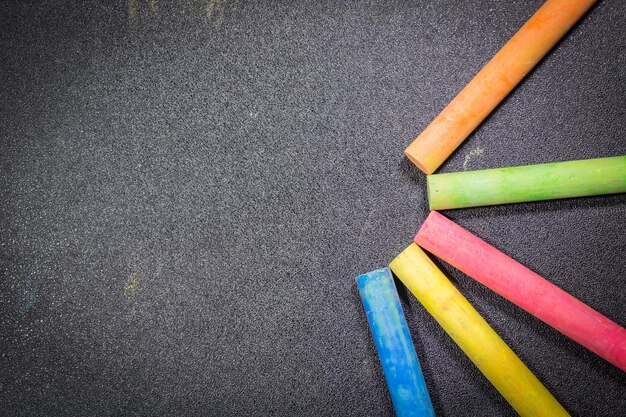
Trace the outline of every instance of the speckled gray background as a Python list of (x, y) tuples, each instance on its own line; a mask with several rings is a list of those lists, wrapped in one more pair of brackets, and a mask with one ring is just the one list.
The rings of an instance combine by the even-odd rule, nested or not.
[[(0, 413), (4, 416), (96, 415), (331, 416), (392, 415), (393, 411), (354, 282), (356, 275), (386, 264), (407, 245), (427, 214), (424, 177), (401, 155), (404, 148), (542, 3), (538, 1), (308, 1), (146, 0), (78, 2), (51, 0), (3, 2), (0, 14)], [(626, 1), (602, 0), (448, 161), (441, 172), (626, 154)], [(622, 325), (626, 325), (626, 195), (445, 212), (454, 220)], [(445, 268), (458, 287), (571, 413), (577, 416), (624, 416), (626, 408), (626, 378), (623, 373), (455, 270)], [(402, 292), (403, 304), (438, 416), (513, 416), (514, 412), (411, 295)]]

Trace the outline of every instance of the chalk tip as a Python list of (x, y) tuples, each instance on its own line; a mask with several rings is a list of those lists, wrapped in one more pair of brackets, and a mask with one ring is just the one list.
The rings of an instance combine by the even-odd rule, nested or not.
[(433, 209), (432, 203), (433, 199), (432, 200), (431, 178), (431, 174), (427, 175), (426, 187), (426, 191), (429, 209), (430, 210), (432, 211)]
[(392, 274), (388, 267), (383, 267), (366, 273), (361, 275), (356, 278), (357, 286), (361, 287), (370, 281), (384, 277), (388, 274)]
[(410, 146), (405, 149), (404, 153), (411, 162), (419, 169), (424, 173), (428, 175), (433, 174), (436, 168), (431, 168), (429, 167), (419, 159), (418, 155), (415, 154), (411, 148), (413, 147), (411, 146)]
[(414, 237), (413, 242), (419, 245), (421, 230), (427, 227), (427, 223), (429, 223), (429, 219), (431, 221), (436, 221), (432, 219), (444, 217), (436, 210), (431, 210), (426, 219), (422, 224)]

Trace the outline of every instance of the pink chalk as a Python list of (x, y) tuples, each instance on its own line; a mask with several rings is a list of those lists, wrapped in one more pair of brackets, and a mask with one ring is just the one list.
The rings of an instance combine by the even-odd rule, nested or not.
[(432, 211), (413, 240), (420, 246), (494, 291), (624, 371), (626, 371), (626, 330), (598, 312), (543, 278), (437, 212)]

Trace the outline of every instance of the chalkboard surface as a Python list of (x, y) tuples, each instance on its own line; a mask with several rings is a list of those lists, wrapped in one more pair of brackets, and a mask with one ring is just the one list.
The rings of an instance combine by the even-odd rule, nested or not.
[[(5, 2), (0, 12), (0, 412), (7, 416), (96, 415), (325, 416), (393, 415), (393, 409), (355, 283), (357, 275), (388, 264), (410, 241), (428, 212), (424, 177), (401, 152), (543, 2), (539, 1), (321, 1), (143, 0), (82, 2), (53, 0)], [(601, 0), (438, 171), (449, 172), (626, 154), (626, 2)], [(616, 322), (626, 326), (626, 195), (610, 196), (448, 211), (444, 214)], [(577, 416), (623, 416), (626, 409), (626, 375), (450, 266), (441, 265), (447, 275), (568, 411)], [(401, 300), (438, 416), (513, 416), (513, 410), (420, 305), (401, 285)]]

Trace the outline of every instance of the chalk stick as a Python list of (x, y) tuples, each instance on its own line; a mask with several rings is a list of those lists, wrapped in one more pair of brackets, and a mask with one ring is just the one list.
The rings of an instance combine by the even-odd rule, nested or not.
[(618, 193), (626, 192), (626, 156), (622, 156), (551, 163), (463, 172), (429, 175), (427, 179), (429, 205), (432, 210), (439, 210), (534, 201)]
[(433, 173), (450, 155), (479, 125), (569, 30), (597, 0), (547, 0), (538, 10), (477, 74), (426, 128), (405, 151), (408, 158), (427, 174)]
[(434, 417), (435, 415), (405, 318), (391, 273), (388, 268), (382, 268), (357, 277), (357, 283), (368, 320), (397, 416), (402, 417)]
[(415, 243), (494, 291), (624, 371), (626, 371), (626, 330), (617, 324), (540, 276), (437, 212), (431, 212), (414, 239)]
[(565, 410), (509, 347), (417, 245), (413, 243), (391, 262), (390, 268), (416, 297), (426, 309), (500, 393), (521, 416), (550, 417), (569, 415)]

